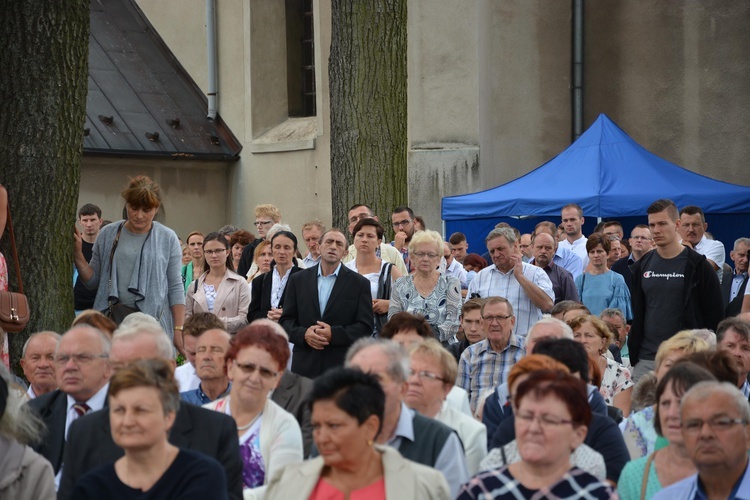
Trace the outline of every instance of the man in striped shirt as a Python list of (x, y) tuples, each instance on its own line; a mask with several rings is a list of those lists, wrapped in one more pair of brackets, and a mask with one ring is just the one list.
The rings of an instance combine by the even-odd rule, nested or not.
[(555, 297), (551, 281), (543, 269), (522, 261), (513, 229), (508, 227), (501, 227), (491, 231), (485, 240), (493, 264), (479, 272), (469, 285), (467, 296), (472, 297), (478, 296), (482, 298), (497, 296), (507, 298), (516, 314), (514, 334), (523, 339), (532, 325), (542, 317), (542, 313), (552, 309)]

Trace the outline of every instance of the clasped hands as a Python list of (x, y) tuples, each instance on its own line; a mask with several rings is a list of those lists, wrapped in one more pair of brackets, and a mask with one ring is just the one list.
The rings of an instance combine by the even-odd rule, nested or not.
[(329, 344), (331, 340), (331, 329), (330, 325), (319, 320), (315, 325), (310, 326), (305, 332), (304, 339), (307, 344), (314, 349), (321, 350)]

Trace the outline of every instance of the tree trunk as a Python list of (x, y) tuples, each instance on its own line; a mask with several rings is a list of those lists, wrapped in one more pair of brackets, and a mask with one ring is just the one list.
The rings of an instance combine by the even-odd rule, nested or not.
[(407, 0), (332, 0), (332, 36), (329, 66), (331, 120), (331, 163), (333, 224), (345, 229), (347, 210), (355, 203), (366, 203), (385, 221), (392, 209), (407, 203)]
[[(0, 0), (0, 43), (3, 48), (0, 64), (0, 181), (7, 189), (14, 225), (23, 281), (32, 316), (24, 332), (10, 335), (12, 363), (17, 371), (23, 343), (30, 333), (45, 329), (63, 332), (69, 327), (73, 317), (72, 276), (72, 233), (75, 221), (80, 179), (80, 166), (87, 91), (89, 24), (89, 2), (82, 0)], [(18, 290), (7, 231), (2, 240), (2, 250), (8, 262), (10, 290)]]

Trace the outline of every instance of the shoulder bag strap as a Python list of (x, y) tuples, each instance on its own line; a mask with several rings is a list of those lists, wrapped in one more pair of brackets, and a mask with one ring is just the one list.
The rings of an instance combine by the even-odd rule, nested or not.
[(642, 480), (641, 489), (640, 500), (645, 500), (649, 474), (650, 468), (656, 453), (656, 451), (650, 454), (647, 460), (644, 471)]
[(391, 271), (393, 264), (391, 263), (386, 263), (383, 267), (380, 274), (379, 281), (378, 299), (382, 299), (389, 300), (391, 292)]
[(20, 270), (20, 266), (18, 257), (16, 244), (12, 222), (9, 201), (7, 204), (7, 223), (6, 225), (9, 231), (11, 242), (12, 251), (14, 259), (17, 282), (18, 282), (19, 293), (23, 295), (24, 294)]
[[(112, 267), (114, 255), (116, 250), (121, 232), (125, 222), (122, 222), (118, 228), (115, 239), (114, 238), (112, 249), (110, 253), (109, 264), (109, 275), (108, 290), (111, 290), (112, 274)], [(112, 308), (112, 303), (110, 299), (109, 304)]]

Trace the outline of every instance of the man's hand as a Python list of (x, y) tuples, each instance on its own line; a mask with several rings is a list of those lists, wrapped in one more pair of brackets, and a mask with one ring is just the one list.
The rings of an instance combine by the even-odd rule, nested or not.
[(408, 236), (407, 235), (404, 231), (400, 231), (395, 234), (394, 239), (394, 245), (399, 251), (403, 249), (405, 245), (406, 240)]
[(519, 253), (512, 253), (510, 258), (514, 265), (513, 270), (514, 268), (514, 276), (523, 275), (523, 266), (522, 255)]
[(388, 312), (389, 304), (389, 300), (381, 299), (373, 299), (372, 302), (373, 312), (376, 314), (385, 314)]
[(327, 339), (316, 332), (321, 328), (317, 325), (313, 325), (306, 330), (304, 337), (305, 342), (314, 349), (318, 350), (322, 350), (329, 343)]
[(82, 237), (78, 227), (74, 226), (74, 256), (83, 255), (82, 248)]
[(330, 343), (332, 338), (332, 334), (330, 325), (322, 321), (318, 321), (316, 328), (316, 333), (326, 339), (326, 343)]
[(283, 312), (283, 308), (272, 308), (267, 314), (268, 319), (278, 323), (281, 316)]

